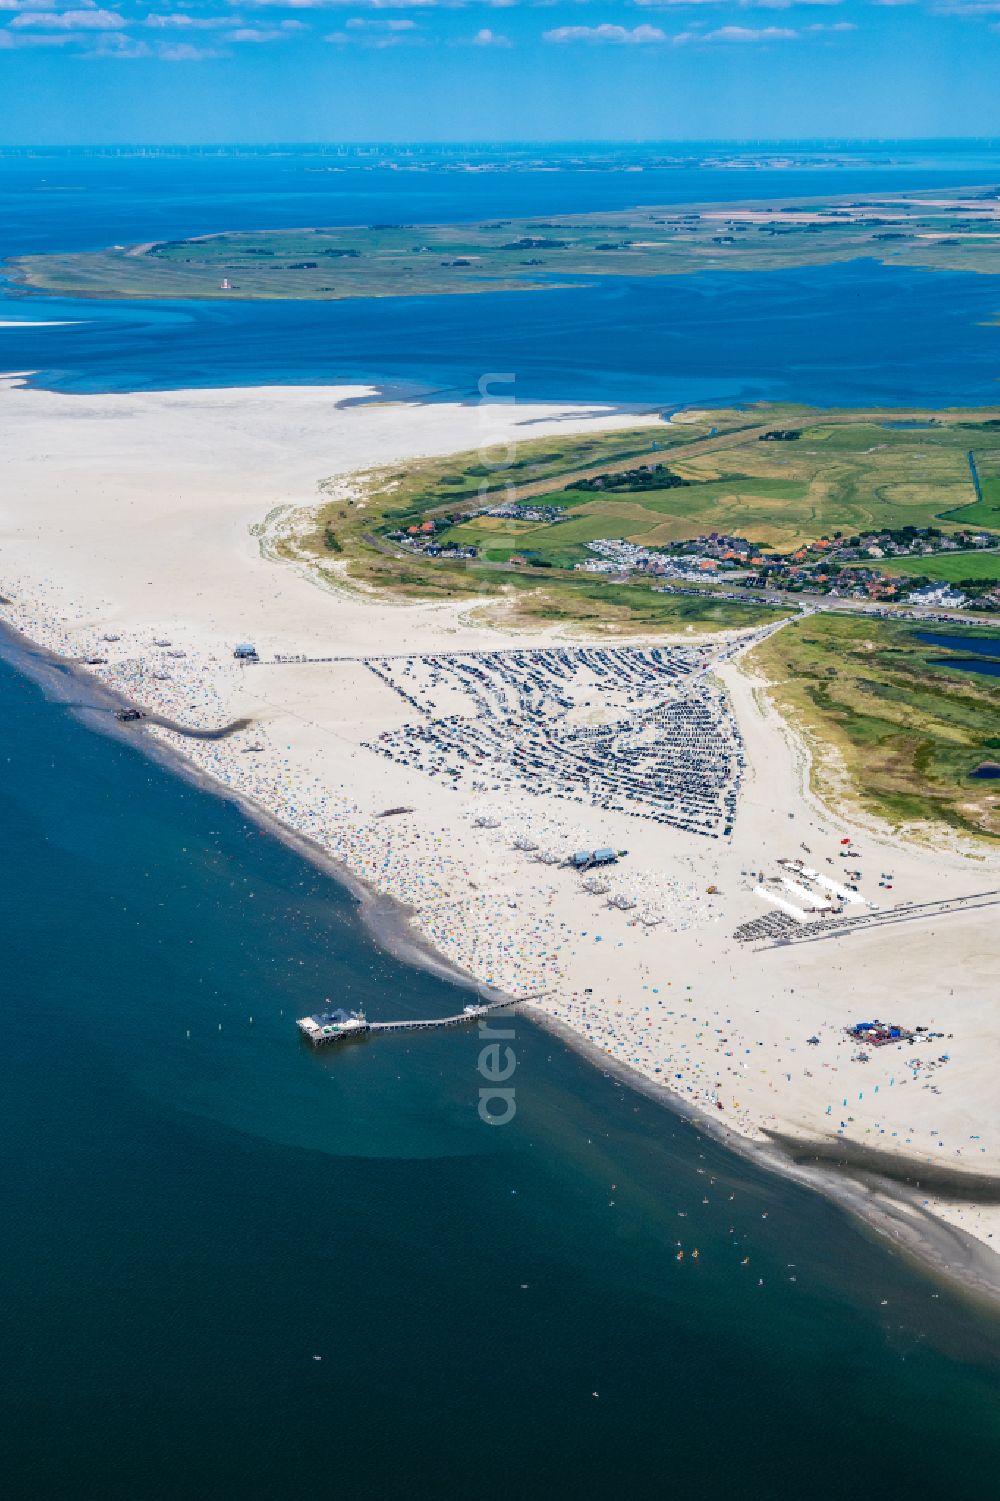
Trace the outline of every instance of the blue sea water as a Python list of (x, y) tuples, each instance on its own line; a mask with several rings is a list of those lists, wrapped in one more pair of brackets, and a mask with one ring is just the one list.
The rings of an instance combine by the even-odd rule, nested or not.
[[(1000, 1465), (1000, 1332), (996, 1321), (938, 1288), (820, 1198), (740, 1161), (519, 1019), (514, 1024), (517, 1116), (494, 1130), (478, 1118), (478, 1040), (472, 1030), (389, 1036), (320, 1057), (299, 1045), (292, 1019), (327, 998), (378, 1016), (448, 1014), (465, 1000), (455, 986), (393, 960), (370, 940), (346, 892), (227, 804), (99, 731), (108, 724), (69, 678), (48, 674), (44, 694), (18, 657), (0, 668), (0, 830), (3, 840), (0, 1162), (0, 1296), (5, 1493), (26, 1498), (353, 1497), (661, 1494), (668, 1486), (708, 1498), (979, 1497)], [(989, 278), (931, 277), (862, 265), (762, 279), (710, 277), (508, 297), (322, 306), (5, 301), (0, 317), (81, 317), (75, 328), (0, 330), (0, 369), (37, 369), (40, 383), (68, 391), (362, 378), (467, 394), (483, 371), (514, 372), (518, 395), (647, 403), (786, 393), (800, 399), (953, 402), (992, 395), (1000, 330), (981, 326), (1000, 301)], [(254, 224), (385, 219), (538, 212), (666, 200), (669, 184), (648, 174), (382, 178), (306, 173), (303, 164), (87, 163), (58, 161), (0, 162), (6, 254)], [(676, 200), (746, 195), (747, 185), (718, 173), (676, 180)], [(987, 181), (945, 161), (921, 181)], [(797, 184), (775, 175), (779, 197), (831, 186)]]
[(695, 277), (604, 281), (592, 286), (540, 292), (334, 302), (101, 302), (46, 299), (14, 304), (11, 316), (79, 320), (68, 327), (0, 329), (0, 369), (37, 371), (36, 382), (61, 391), (88, 392), (281, 383), (402, 383), (440, 398), (474, 399), (483, 376), (493, 376), (493, 390), (518, 399), (672, 405), (764, 399), (802, 401), (822, 406), (876, 403), (892, 406), (990, 403), (1000, 399), (1000, 309), (1000, 278), (891, 269), (864, 261), (788, 272), (702, 274)]
[(303, 148), (269, 152), (133, 152), (43, 151), (0, 154), (4, 255), (94, 249), (110, 244), (241, 229), (389, 222), (426, 223), (531, 215), (541, 217), (651, 205), (775, 199), (781, 201), (825, 193), (854, 194), (963, 186), (982, 191), (1000, 181), (1000, 151), (938, 147), (844, 151), (834, 164), (823, 153), (805, 153), (785, 166), (731, 163), (722, 168), (707, 165), (704, 151), (662, 166), (662, 151), (637, 148), (619, 170), (598, 170), (589, 154), (554, 149), (535, 152), (545, 163), (514, 159), (514, 170), (493, 171), (511, 159), (486, 152), (430, 151), (419, 160), (402, 151), (336, 156)]
[[(0, 370), (34, 371), (37, 383), (70, 392), (272, 383), (326, 383), (356, 380), (418, 388), (435, 396), (474, 398), (483, 375), (511, 375), (518, 400), (610, 401), (644, 406), (782, 398), (826, 405), (878, 402), (888, 405), (986, 403), (1000, 394), (1000, 281), (992, 277), (889, 269), (869, 260), (784, 272), (625, 280), (537, 292), (332, 303), (192, 302), (116, 302), (13, 296), (0, 303), (4, 319), (71, 319), (70, 327), (0, 329)], [(890, 166), (852, 165), (787, 171), (680, 168), (636, 172), (532, 171), (491, 174), (350, 169), (331, 173), (323, 160), (283, 157), (275, 159), (94, 160), (69, 158), (0, 160), (0, 200), (4, 205), (2, 253), (79, 248), (226, 229), (324, 222), (414, 222), (751, 197), (781, 201), (800, 195), (1000, 182), (1000, 160), (945, 157)]]
[(467, 1496), (661, 1494), (664, 1484), (708, 1498), (887, 1496), (974, 1498), (1000, 1463), (1000, 1344), (996, 1322), (935, 1287), (819, 1197), (737, 1160), (682, 1121), (583, 1062), (521, 1018), (513, 1021), (517, 1115), (503, 1128), (480, 1122), (475, 1031), (390, 1035), (320, 1056), (299, 1045), (291, 1019), (327, 996), (377, 1017), (449, 1014), (463, 993), (375, 948), (345, 891), (227, 804), (78, 720), (86, 691), (56, 680), (62, 703), (0, 661), (0, 814), (7, 879), (2, 905), (0, 1237), (5, 1493), (12, 1497), (176, 1498), (182, 1496)]

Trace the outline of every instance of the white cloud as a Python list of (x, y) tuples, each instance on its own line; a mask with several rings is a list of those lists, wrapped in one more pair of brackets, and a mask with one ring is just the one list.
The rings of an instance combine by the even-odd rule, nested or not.
[(184, 13), (172, 13), (170, 14), (150, 14), (145, 17), (144, 25), (152, 29), (205, 30), (232, 27), (235, 19), (231, 16), (197, 17)]
[(409, 19), (398, 18), (374, 19), (355, 17), (345, 22), (345, 29), (325, 35), (322, 40), (335, 45), (354, 45), (381, 50), (395, 46), (423, 44), (424, 39), (416, 22)]
[(69, 31), (98, 30), (119, 31), (129, 24), (118, 12), (94, 9), (84, 9), (60, 13), (31, 11), (18, 14), (10, 23), (11, 28), (39, 28), (46, 31)]
[(225, 40), (235, 43), (263, 43), (284, 40), (296, 32), (306, 29), (303, 23), (295, 21), (286, 21), (275, 27), (256, 28), (252, 27), (239, 27), (225, 33)]
[[(156, 12), (134, 18), (135, 23), (162, 34), (162, 40), (141, 40), (124, 29), (134, 22), (115, 11), (99, 8), (88, 0), (78, 0), (81, 8), (63, 12), (19, 9), (6, 28), (0, 28), (0, 50), (36, 47), (71, 47), (84, 57), (126, 59), (152, 58), (166, 62), (189, 62), (230, 55), (223, 47), (195, 44), (194, 35), (204, 32), (218, 33), (219, 42), (236, 45), (279, 42), (309, 30), (304, 21), (289, 19), (258, 27), (242, 25), (239, 15), (213, 16), (193, 15), (186, 12)], [(399, 19), (391, 22), (373, 23), (407, 30), (415, 25), (412, 21)], [(4, 10), (12, 10), (12, 0), (0, 0)]]
[(856, 31), (858, 28), (855, 23), (847, 22), (839, 22), (831, 24), (814, 23), (805, 28), (812, 33), (839, 33)]
[(469, 39), (469, 45), (485, 48), (494, 47), (509, 48), (512, 44), (509, 38), (488, 28), (481, 28), (474, 36)]
[(673, 9), (723, 5), (730, 5), (740, 9), (786, 10), (798, 5), (828, 7), (840, 5), (844, 0), (632, 0), (637, 6), (650, 8)]
[(345, 24), (348, 29), (360, 31), (395, 32), (413, 31), (417, 29), (417, 23), (410, 19), (395, 18), (374, 20), (356, 17), (348, 20)]
[(9, 29), (0, 29), (0, 50), (14, 50), (33, 47), (60, 46), (78, 41), (80, 36), (69, 33), (55, 34), (33, 34), (29, 32), (14, 32)]
[[(243, 27), (235, 24), (239, 18), (227, 16), (197, 17), (184, 13), (149, 14), (143, 23), (151, 29), (189, 32), (199, 30), (225, 31), (224, 41), (235, 43), (260, 43), (287, 39), (291, 35), (308, 29), (305, 23), (297, 20), (285, 20), (272, 27)], [(219, 54), (187, 43), (161, 43), (157, 55), (171, 61), (191, 59), (196, 51), (199, 58)]]
[(693, 42), (750, 44), (781, 40), (794, 40), (800, 35), (796, 30), (780, 27), (749, 28), (733, 25), (728, 25), (703, 33), (685, 33), (675, 39), (679, 42)]
[(172, 62), (183, 62), (200, 61), (214, 58), (225, 55), (213, 48), (207, 48), (184, 42), (179, 42), (161, 46), (158, 50), (156, 55), (161, 61)]
[[(51, 0), (0, 0), (0, 12), (14, 12), (51, 9)], [(97, 0), (79, 0), (80, 7), (94, 8)]]
[(344, 8), (378, 10), (433, 8), (439, 6), (440, 0), (228, 0), (229, 4), (238, 5), (245, 9), (254, 8), (281, 9), (319, 9)]
[(646, 24), (629, 29), (620, 25), (604, 23), (596, 26), (564, 26), (555, 28), (543, 33), (543, 40), (550, 43), (559, 44), (582, 42), (590, 44), (630, 45), (646, 45), (667, 43), (670, 39), (662, 29)]
[[(227, 0), (230, 4), (245, 9), (257, 8), (276, 9), (361, 9), (377, 11), (407, 9), (460, 9), (472, 4), (490, 8), (508, 8), (519, 3), (519, 0)], [(546, 3), (546, 0), (536, 0), (536, 3)]]
[(126, 60), (151, 57), (153, 53), (149, 45), (145, 42), (134, 38), (123, 32), (107, 32), (76, 38), (87, 45), (81, 56), (86, 58)]

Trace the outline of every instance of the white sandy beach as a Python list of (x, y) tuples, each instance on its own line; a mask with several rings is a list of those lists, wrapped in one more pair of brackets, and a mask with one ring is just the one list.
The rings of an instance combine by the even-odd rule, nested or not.
[[(295, 387), (68, 397), (0, 380), (0, 615), (35, 641), (75, 659), (98, 653), (109, 661), (92, 671), (142, 704), (186, 724), (213, 727), (247, 715), (252, 726), (222, 742), (192, 742), (153, 728), (207, 774), (313, 840), (372, 888), (412, 906), (415, 933), (476, 979), (516, 995), (546, 990), (536, 1009), (750, 1140), (772, 1131), (813, 1139), (842, 1138), (954, 1171), (1000, 1174), (1000, 1025), (996, 1005), (1000, 936), (995, 907), (890, 926), (835, 939), (775, 948), (737, 942), (733, 930), (769, 910), (752, 889), (786, 855), (841, 876), (843, 839), (859, 852), (861, 896), (883, 908), (996, 889), (998, 856), (987, 848), (906, 846), (889, 831), (830, 814), (807, 790), (807, 756), (736, 657), (716, 668), (745, 743), (746, 764), (732, 837), (711, 838), (614, 808), (532, 793), (516, 781), (433, 776), (365, 746), (420, 717), (400, 693), (358, 661), (239, 667), (233, 644), (252, 640), (260, 654), (336, 657), (568, 646), (567, 632), (511, 635), (469, 604), (408, 605), (321, 585), (305, 566), (276, 559), (269, 542), (297, 513), (318, 503), (320, 481), (388, 463), (599, 426), (635, 426), (635, 414), (549, 406), (343, 403), (359, 390)], [(593, 892), (565, 865), (543, 864), (517, 841), (560, 853), (606, 845), (630, 852)], [(864, 1063), (844, 1027), (874, 1017), (943, 1034), (942, 1039), (874, 1050)], [(1000, 1210), (932, 1198), (926, 1208), (1000, 1250)], [(467, 713), (453, 684), (424, 685), (435, 714)], [(396, 805), (412, 812), (378, 818)]]

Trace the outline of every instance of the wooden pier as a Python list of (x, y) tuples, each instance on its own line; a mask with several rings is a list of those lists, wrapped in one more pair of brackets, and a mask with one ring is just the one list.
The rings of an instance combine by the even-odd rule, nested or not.
[(541, 991), (528, 995), (470, 1005), (458, 1014), (437, 1018), (424, 1018), (408, 1020), (370, 1021), (361, 1013), (331, 1012), (300, 1018), (296, 1024), (303, 1035), (314, 1046), (324, 1046), (354, 1036), (363, 1036), (371, 1033), (413, 1031), (467, 1025), (478, 1022), (498, 1011), (510, 1009), (520, 1004), (540, 999), (550, 991)]

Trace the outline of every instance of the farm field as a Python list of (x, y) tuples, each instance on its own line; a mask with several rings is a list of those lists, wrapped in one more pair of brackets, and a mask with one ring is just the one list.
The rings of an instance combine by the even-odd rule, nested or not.
[[(794, 442), (738, 442), (688, 457), (678, 448), (665, 450), (670, 472), (688, 483), (672, 488), (623, 487), (603, 492), (562, 488), (533, 496), (533, 505), (558, 508), (559, 519), (539, 521), (476, 516), (441, 533), (441, 543), (476, 546), (487, 560), (500, 561), (525, 552), (564, 568), (589, 556), (585, 543), (601, 538), (619, 538), (653, 548), (714, 531), (743, 536), (762, 547), (787, 552), (821, 538), (886, 528), (937, 526), (946, 532), (961, 526), (976, 498), (967, 461), (970, 423), (938, 421), (923, 428), (901, 428), (861, 421), (841, 424), (808, 423)], [(1000, 510), (991, 523), (1000, 531)]]
[[(714, 531), (734, 533), (785, 552), (823, 537), (879, 527), (938, 525), (944, 532), (960, 526), (952, 517), (975, 499), (966, 454), (978, 438), (995, 433), (996, 411), (955, 411), (932, 416), (816, 411), (761, 403), (747, 408), (687, 412), (615, 433), (523, 443), (514, 454), (467, 453), (331, 480), (321, 487), (325, 499), (289, 547), (342, 579), (426, 598), (470, 597), (498, 601), (518, 619), (575, 621), (603, 629), (674, 629), (701, 621), (710, 627), (773, 619), (767, 609), (708, 597), (699, 599), (653, 593), (646, 579), (617, 582), (572, 571), (589, 553), (588, 540), (627, 538), (652, 547)], [(429, 521), (435, 524), (434, 543), (474, 546), (475, 559), (445, 559), (405, 546), (398, 536)], [(535, 516), (488, 516), (488, 508), (523, 507)], [(685, 483), (656, 486), (656, 464)], [(799, 433), (795, 439), (760, 441), (774, 431)]]
[(867, 256), (888, 264), (994, 273), (1000, 270), (1000, 204), (978, 191), (957, 189), (935, 203), (902, 193), (868, 199), (800, 198), (781, 206), (753, 203), (649, 208), (594, 214), (439, 225), (383, 224), (233, 232), (75, 253), (24, 256), (8, 262), (8, 274), (31, 287), (77, 295), (156, 298), (333, 299), (516, 290), (564, 285), (581, 278), (689, 274), (703, 270), (754, 271), (826, 264)]
[[(284, 546), (289, 555), (305, 557), (331, 575), (413, 597), (436, 598), (468, 597), (499, 605), (506, 622), (566, 621), (599, 631), (722, 629), (760, 624), (788, 613), (724, 600), (670, 596), (654, 592), (646, 580), (620, 584), (561, 570), (586, 553), (580, 541), (555, 552), (551, 568), (508, 567), (504, 560), (517, 548), (498, 539), (513, 539), (522, 523), (486, 518), (498, 541), (475, 560), (449, 561), (409, 552), (387, 541), (387, 533), (465, 508), (503, 503), (512, 495), (548, 494), (568, 472), (602, 472), (606, 466), (659, 462), (677, 448), (737, 439), (742, 432), (757, 433), (765, 420), (790, 420), (802, 409), (772, 408), (681, 413), (669, 423), (653, 420), (636, 429), (522, 443), (514, 454), (475, 452), (416, 462), (403, 469), (386, 469), (328, 482), (322, 487), (330, 496), (310, 518), (310, 525)], [(577, 529), (587, 531), (586, 518), (576, 518)], [(577, 492), (567, 492), (567, 505), (578, 499)]]

